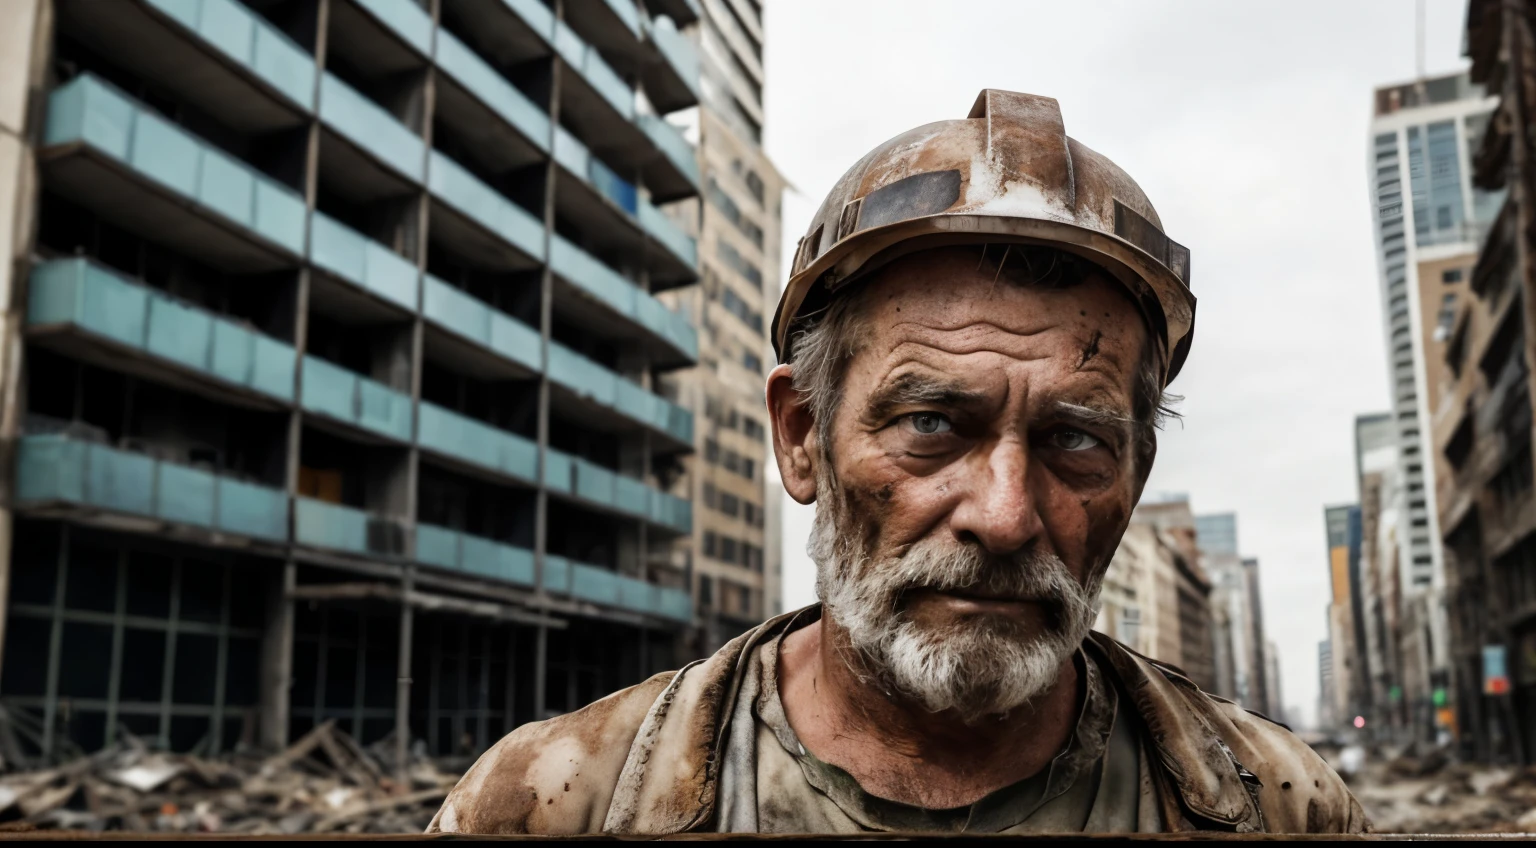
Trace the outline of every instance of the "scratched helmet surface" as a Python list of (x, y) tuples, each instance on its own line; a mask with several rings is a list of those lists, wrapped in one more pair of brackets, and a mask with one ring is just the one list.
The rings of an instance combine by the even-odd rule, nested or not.
[(981, 91), (967, 119), (942, 121), (918, 127), (885, 142), (850, 168), (830, 191), (800, 242), (771, 328), (775, 350), (782, 362), (791, 360), (789, 337), (795, 317), (814, 311), (852, 281), (907, 253), (949, 244), (1019, 243), (1054, 247), (1099, 264), (1124, 285), (1170, 353), (1164, 384), (1173, 381), (1187, 356), (1193, 332), (1195, 301), (1189, 287), (1190, 251), (1164, 235), (1159, 217), (1141, 188), (1116, 164), (1066, 135), (1057, 100), (1047, 97), (989, 89)]

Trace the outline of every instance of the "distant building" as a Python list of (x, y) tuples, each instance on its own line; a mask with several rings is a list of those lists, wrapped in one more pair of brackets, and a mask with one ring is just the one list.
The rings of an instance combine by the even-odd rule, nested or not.
[(1288, 724), (1291, 720), (1283, 701), (1282, 694), (1279, 652), (1274, 642), (1266, 642), (1265, 657), (1265, 682), (1267, 701), (1264, 710), (1268, 716), (1278, 722)]
[[(1322, 640), (1318, 645), (1319, 693), (1317, 712), (1317, 729), (1331, 731), (1339, 729), (1337, 698), (1334, 683), (1334, 664), (1331, 640)], [(1331, 616), (1328, 629), (1332, 629)]]
[(1201, 566), (1213, 586), (1210, 596), (1213, 664), (1217, 693), (1251, 708), (1263, 709), (1267, 699), (1264, 692), (1263, 630), (1257, 560), (1244, 560), (1239, 553), (1236, 515), (1231, 513), (1196, 516), (1195, 523)]
[(1153, 527), (1167, 552), (1160, 560), (1159, 603), (1163, 605), (1159, 613), (1174, 612), (1173, 620), (1160, 623), (1158, 635), (1160, 658), (1180, 666), (1196, 684), (1209, 691), (1216, 691), (1216, 673), (1212, 631), (1211, 584), (1201, 565), (1195, 520), (1186, 496), (1174, 495), (1143, 501), (1133, 513), (1132, 524), (1145, 524)]
[(1353, 600), (1358, 582), (1358, 563), (1352, 552), (1351, 539), (1351, 524), (1358, 522), (1359, 509), (1356, 505), (1330, 506), (1325, 511), (1325, 520), (1331, 591), (1331, 599), (1327, 609), (1331, 668), (1329, 678), (1333, 701), (1332, 714), (1341, 721), (1361, 713), (1361, 696), (1359, 679), (1363, 680), (1356, 632)]
[(1399, 504), (1395, 505), (1396, 542), (1399, 555), (1401, 688), (1419, 737), (1435, 738), (1434, 691), (1447, 688), (1451, 664), (1435, 460), (1425, 457), (1435, 410), (1430, 403), (1448, 376), (1444, 352), (1460, 302), (1466, 298), (1479, 241), (1494, 221), (1502, 201), (1502, 194), (1473, 185), (1471, 158), (1496, 103), (1464, 71), (1376, 88), (1368, 149), (1383, 315), (1398, 452)]

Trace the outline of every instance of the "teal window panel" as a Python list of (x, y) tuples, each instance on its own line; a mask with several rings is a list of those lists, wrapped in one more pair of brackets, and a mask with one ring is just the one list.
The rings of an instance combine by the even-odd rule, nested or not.
[(616, 383), (616, 399), (615, 406), (628, 417), (656, 429), (664, 429), (667, 413), (663, 406), (665, 402), (659, 397), (625, 378), (617, 378)]
[(215, 523), (215, 505), (217, 501), (217, 479), (210, 473), (165, 462), (157, 462), (156, 516), (164, 520), (201, 527), (213, 527)]
[(17, 460), (16, 497), (20, 502), (35, 502), (56, 500), (78, 503), (86, 501), (86, 460), (88, 444), (71, 441), (60, 435), (35, 435), (23, 437), (20, 441)]
[(367, 515), (358, 510), (300, 497), (294, 499), (295, 540), (303, 544), (358, 553), (367, 553)]
[(209, 356), (212, 345), (213, 322), (209, 314), (163, 297), (151, 297), (149, 303), (149, 330), (146, 344), (151, 353), (199, 370), (208, 370)]
[(556, 22), (551, 10), (538, 0), (502, 0), (503, 4), (514, 12), (537, 33), (547, 41), (553, 41)]
[(599, 159), (593, 158), (589, 164), (587, 176), (592, 186), (601, 194), (631, 216), (637, 214), (638, 194), (635, 185), (624, 179)]
[(573, 461), (571, 457), (553, 449), (545, 449), (544, 484), (551, 489), (568, 494), (572, 492), (574, 483), (573, 478)]
[(586, 43), (568, 26), (562, 21), (555, 21), (551, 43), (558, 54), (570, 64), (579, 70), (584, 59), (587, 47)]
[(196, 31), (201, 17), (202, 0), (146, 0), (149, 4), (157, 8), (189, 29)]
[(606, 0), (608, 6), (621, 20), (630, 31), (638, 38), (641, 31), (641, 22), (638, 6), (631, 0)]
[(697, 334), (686, 316), (667, 308), (651, 295), (637, 290), (635, 317), (639, 323), (658, 337), (664, 339), (693, 360), (697, 360)]
[(426, 318), (459, 335), (489, 346), (491, 338), (491, 309), (472, 296), (428, 274), (425, 279), (423, 297), (423, 311)]
[(90, 504), (114, 511), (143, 515), (154, 515), (152, 502), (155, 480), (155, 461), (148, 457), (116, 451), (101, 445), (91, 445), (87, 451), (86, 480), (87, 499)]
[(358, 0), (361, 4), (405, 41), (424, 55), (432, 56), (432, 21), (426, 12), (418, 5), (410, 0)]
[(326, 122), (359, 146), (401, 173), (419, 181), (424, 163), (425, 144), (422, 139), (397, 120), (394, 116), (329, 73), (322, 73), (320, 87), (320, 115)]
[(316, 358), (304, 357), (303, 364), (301, 405), (307, 410), (325, 414), (344, 421), (353, 421), (356, 413), (358, 377), (351, 372)]
[(674, 70), (696, 97), (699, 92), (700, 65), (697, 51), (693, 44), (677, 30), (670, 18), (658, 17), (651, 22), (650, 31), (652, 40), (662, 57)]
[(319, 266), (359, 285), (364, 285), (367, 272), (367, 239), (344, 225), (319, 212), (314, 212), (311, 221), (311, 259)]
[(631, 577), (619, 575), (617, 579), (618, 587), (617, 605), (630, 610), (649, 614), (659, 612), (659, 606), (657, 600), (657, 587)]
[(648, 202), (642, 201), (639, 205), (638, 218), (643, 229), (654, 239), (665, 247), (686, 265), (690, 267), (698, 267), (696, 241), (686, 234)]
[(282, 400), (291, 401), (294, 395), (294, 376), (297, 354), (293, 347), (255, 333), (253, 345), (252, 387)]
[(501, 580), (506, 578), (502, 572), (498, 549), (500, 546), (492, 540), (464, 533), (461, 537), (461, 552), (460, 567), (463, 571), (484, 577)]
[(497, 465), (504, 473), (531, 482), (536, 480), (537, 448), (534, 442), (510, 433), (502, 433), (497, 446)]
[(287, 495), (275, 489), (234, 480), (221, 478), (218, 482), (218, 504), (217, 527), (224, 531), (276, 541), (286, 540), (288, 536)]
[(660, 613), (669, 618), (684, 622), (692, 621), (692, 599), (688, 593), (672, 588), (659, 588), (658, 593), (658, 603)]
[(304, 202), (300, 196), (284, 187), (265, 179), (256, 179), (254, 186), (254, 212), (251, 226), (258, 234), (296, 254), (302, 255), (304, 251), (304, 235), (307, 213)]
[(563, 557), (546, 555), (543, 568), (543, 587), (546, 592), (559, 595), (568, 595), (571, 591), (571, 563)]
[(45, 144), (52, 145), (73, 142), (85, 142), (124, 162), (130, 161), (136, 111), (131, 101), (92, 76), (83, 75), (54, 91), (49, 100), (49, 113), (45, 130)]
[(382, 434), (406, 441), (411, 440), (411, 402), (409, 397), (370, 379), (358, 378), (359, 393), (358, 398), (359, 413), (357, 423), (361, 426)]
[(542, 371), (542, 339), (537, 331), (518, 320), (492, 309), (489, 314), (490, 347), (499, 354), (534, 371)]
[(575, 494), (590, 501), (610, 506), (614, 501), (615, 474), (611, 471), (583, 460), (575, 460)]
[(548, 371), (550, 377), (580, 395), (586, 396), (603, 405), (612, 407), (615, 401), (617, 375), (600, 365), (555, 342), (550, 342), (548, 348)]
[(451, 530), (430, 525), (416, 525), (416, 559), (420, 562), (445, 568), (456, 569), (459, 564), (459, 534)]
[(202, 0), (199, 16), (195, 30), (206, 40), (228, 55), (248, 65), (256, 29), (255, 23), (250, 12), (231, 0)]
[(436, 62), (484, 103), (541, 149), (547, 152), (550, 148), (551, 123), (547, 115), (476, 54), (444, 28), (437, 31)]
[(500, 545), (497, 549), (498, 570), (507, 581), (521, 585), (534, 586), (534, 558), (532, 552), (522, 548)]
[(619, 588), (616, 574), (604, 569), (581, 564), (572, 564), (571, 569), (571, 596), (612, 606), (617, 604), (619, 597)]
[(200, 202), (229, 219), (250, 226), (254, 224), (254, 199), (255, 181), (246, 167), (231, 158), (211, 149), (204, 149), (200, 168), (198, 198)]
[(139, 111), (133, 120), (132, 164), (137, 170), (185, 196), (196, 197), (198, 165), (202, 148), (194, 139), (173, 125), (147, 112)]
[(214, 374), (227, 381), (241, 385), (253, 387), (253, 378), (256, 335), (225, 321), (214, 321), (212, 327), (212, 353), (210, 369)]
[(550, 262), (552, 270), (574, 285), (606, 303), (622, 315), (633, 318), (637, 315), (636, 304), (638, 299), (650, 296), (642, 293), (638, 287), (592, 256), (555, 234), (551, 239)]
[(685, 443), (692, 443), (694, 438), (694, 417), (692, 412), (680, 406), (667, 402), (668, 418), (667, 431)]
[(313, 110), (316, 68), (315, 58), (300, 48), (285, 36), (265, 25), (257, 27), (253, 48), (252, 65), (256, 72), (286, 96), (307, 110)]
[(582, 179), (587, 179), (590, 162), (590, 153), (584, 145), (562, 127), (555, 126), (554, 133), (553, 156), (557, 162)]
[(696, 188), (700, 183), (700, 178), (696, 149), (683, 136), (680, 130), (659, 116), (646, 114), (636, 115), (636, 122), (667, 159), (684, 174)]
[(620, 474), (615, 480), (614, 487), (614, 506), (623, 512), (642, 518), (647, 517), (650, 488), (643, 482)]
[(135, 347), (144, 347), (149, 334), (150, 295), (142, 288), (128, 283), (117, 276), (97, 266), (83, 262), (83, 276), (84, 288), (79, 305), (79, 323), (96, 333)]
[(371, 240), (365, 240), (366, 286), (372, 291), (413, 312), (417, 309), (419, 274), (415, 265), (384, 246)]
[(433, 194), (475, 220), (483, 227), (535, 259), (544, 258), (543, 227), (539, 220), (492, 189), (451, 159), (434, 150), (430, 152), (431, 162), (428, 178), (428, 185)]

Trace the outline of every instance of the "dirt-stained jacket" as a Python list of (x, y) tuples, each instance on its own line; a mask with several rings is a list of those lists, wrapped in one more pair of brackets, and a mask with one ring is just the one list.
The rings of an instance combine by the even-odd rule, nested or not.
[[(713, 830), (720, 764), (730, 715), (749, 651), (785, 627), (794, 612), (769, 621), (725, 645), (713, 656), (615, 693), (571, 714), (517, 728), (481, 757), (449, 795), (427, 831), (499, 834), (569, 834), (602, 832), (660, 834)], [(1362, 832), (1368, 827), (1363, 811), (1336, 773), (1309, 747), (1282, 726), (1201, 691), (1174, 668), (1143, 657), (1100, 633), (1090, 635), (1141, 720), (1166, 831)]]

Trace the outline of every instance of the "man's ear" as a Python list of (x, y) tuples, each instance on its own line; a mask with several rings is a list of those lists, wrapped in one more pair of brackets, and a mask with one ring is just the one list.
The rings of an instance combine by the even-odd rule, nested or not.
[(766, 401), (770, 416), (776, 460), (786, 491), (800, 504), (813, 504), (816, 494), (816, 474), (815, 461), (818, 456), (815, 421), (810, 410), (792, 385), (792, 365), (780, 364), (771, 371), (767, 378)]

